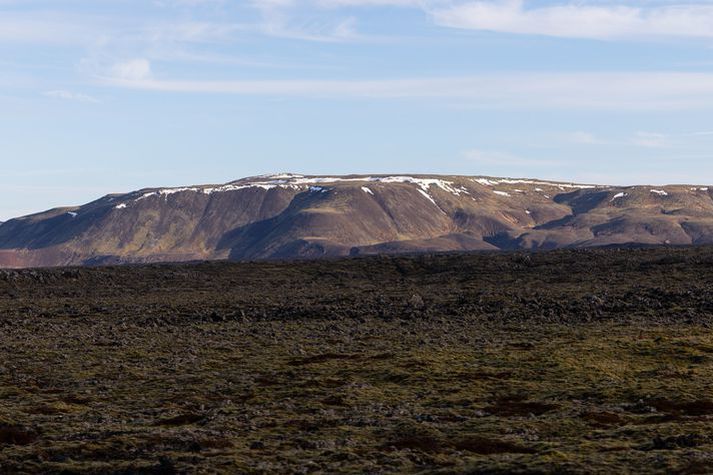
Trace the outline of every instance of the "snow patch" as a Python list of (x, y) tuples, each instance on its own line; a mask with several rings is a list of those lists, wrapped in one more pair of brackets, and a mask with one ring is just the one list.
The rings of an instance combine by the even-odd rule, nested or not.
[(464, 192), (466, 190), (461, 187), (458, 188), (454, 187), (452, 182), (440, 179), (421, 178), (417, 178), (409, 176), (391, 176), (389, 177), (369, 177), (367, 181), (386, 183), (407, 183), (414, 184), (420, 187), (423, 191), (428, 192), (431, 186), (436, 186), (444, 190), (457, 196)]
[(663, 190), (651, 189), (650, 192), (657, 195), (662, 196), (668, 196), (668, 194), (667, 192)]
[(168, 198), (168, 196), (178, 193), (185, 192), (200, 192), (202, 189), (195, 187), (189, 188), (167, 188), (154, 191), (146, 193), (134, 201), (138, 201), (155, 196), (160, 197)]
[(490, 186), (501, 184), (513, 185), (522, 184), (529, 184), (534, 185), (556, 187), (562, 190), (565, 189), (594, 189), (598, 187), (597, 185), (582, 185), (570, 183), (564, 183), (540, 181), (536, 180), (514, 179), (477, 179), (473, 181), (483, 184), (487, 184)]
[[(204, 188), (201, 190), (203, 194), (210, 195), (214, 193), (222, 193), (241, 190), (251, 188), (260, 188), (266, 190), (270, 190), (279, 187), (285, 183), (287, 183), (283, 180), (274, 180), (274, 181), (254, 183), (244, 184), (229, 184), (216, 187), (212, 187)], [(300, 189), (300, 187), (293, 186), (289, 186), (289, 188), (296, 189)], [(288, 186), (284, 187), (288, 189)]]
[(267, 190), (278, 188), (282, 188), (298, 190), (311, 188), (321, 184), (334, 183), (369, 182), (388, 183), (402, 183), (413, 184), (427, 192), (431, 187), (436, 186), (457, 196), (461, 194), (470, 194), (466, 188), (454, 186), (452, 182), (446, 180), (431, 178), (418, 178), (410, 176), (396, 176), (374, 177), (370, 176), (350, 178), (330, 177), (306, 177), (302, 175), (285, 174), (269, 175), (245, 179), (225, 185), (210, 187), (170, 188), (147, 192), (136, 200), (146, 199), (150, 197), (159, 196), (167, 197), (175, 193), (192, 192), (207, 194), (219, 193), (240, 190), (248, 188), (261, 188)]
[(628, 194), (624, 192), (620, 192), (613, 196), (613, 198), (609, 201), (612, 202), (618, 199), (628, 196)]
[(120, 204), (116, 206), (114, 206), (116, 207), (114, 208), (118, 210), (127, 208), (127, 205), (124, 203), (122, 203)]
[(266, 178), (279, 179), (287, 179), (302, 178), (305, 176), (304, 175), (288, 173), (282, 173), (280, 174), (264, 175), (262, 176)]
[[(320, 193), (326, 191), (320, 185), (325, 184), (348, 183), (401, 183), (415, 185), (422, 191), (429, 195), (431, 188), (436, 187), (456, 196), (471, 194), (465, 186), (456, 185), (451, 181), (439, 178), (421, 178), (405, 175), (381, 176), (341, 177), (322, 176), (310, 177), (298, 174), (281, 173), (247, 178), (223, 185), (190, 187), (168, 188), (148, 191), (134, 200), (137, 201), (153, 197), (162, 197), (166, 199), (170, 196), (179, 193), (188, 192), (199, 193), (207, 195), (237, 191), (252, 188), (267, 190), (279, 188), (299, 191), (303, 190), (316, 191), (312, 188), (319, 188)], [(473, 182), (486, 186), (522, 184), (533, 184), (564, 189), (578, 189), (597, 188), (593, 185), (579, 185), (564, 183), (547, 182), (531, 180), (511, 179), (473, 178)], [(373, 191), (363, 186), (362, 191), (373, 195)], [(518, 193), (525, 193), (525, 190), (514, 190)], [(543, 188), (536, 188), (536, 191), (543, 192)], [(510, 196), (508, 193), (501, 196)]]
[(473, 179), (474, 183), (475, 182), (485, 186), (493, 186), (498, 184), (498, 182), (497, 181), (484, 178)]
[(494, 190), (493, 193), (495, 193), (497, 195), (506, 197), (510, 197), (511, 195), (508, 193), (507, 192)]
[(78, 213), (74, 212), (67, 212), (67, 214), (73, 218), (76, 218), (78, 215)]
[(374, 195), (373, 191), (370, 188), (366, 187), (361, 187), (361, 190), (366, 193), (369, 194)]
[(138, 201), (155, 196), (161, 196), (165, 198), (176, 193), (187, 192), (201, 193), (207, 195), (211, 195), (215, 193), (222, 193), (242, 190), (249, 188), (260, 188), (266, 190), (270, 190), (279, 187), (289, 188), (298, 190), (305, 187), (290, 185), (284, 180), (272, 180), (268, 182), (260, 182), (241, 184), (229, 184), (211, 187), (169, 188), (146, 193), (135, 200)]

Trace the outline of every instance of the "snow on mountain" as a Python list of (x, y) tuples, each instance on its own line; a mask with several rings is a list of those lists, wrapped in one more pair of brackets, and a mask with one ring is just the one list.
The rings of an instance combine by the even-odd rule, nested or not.
[(225, 184), (146, 189), (102, 198), (82, 206), (54, 210), (14, 219), (0, 225), (0, 266), (24, 266), (227, 259), (306, 258), (381, 253), (516, 249), (546, 249), (568, 246), (687, 244), (713, 243), (713, 201), (708, 186), (620, 187), (518, 178), (394, 174), (388, 175), (314, 176), (290, 173), (283, 173), (239, 179)]

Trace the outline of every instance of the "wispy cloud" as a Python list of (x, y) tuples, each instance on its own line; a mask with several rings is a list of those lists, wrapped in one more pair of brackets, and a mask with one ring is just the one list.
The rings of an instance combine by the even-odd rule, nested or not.
[(111, 75), (119, 80), (128, 81), (143, 81), (148, 79), (152, 76), (151, 69), (151, 65), (150, 61), (144, 58), (138, 58), (116, 63), (111, 67)]
[(259, 14), (261, 20), (247, 29), (265, 35), (280, 38), (319, 42), (341, 42), (354, 40), (358, 36), (355, 29), (356, 19), (350, 16), (339, 16), (335, 18), (330, 15), (320, 15), (311, 8), (308, 2), (300, 2), (296, 0), (253, 0), (249, 3)]
[(76, 15), (59, 12), (34, 11), (30, 12), (2, 12), (0, 16), (0, 43), (29, 43), (59, 45), (85, 45), (91, 43), (100, 35), (102, 30), (107, 31), (107, 19), (99, 16), (83, 15)]
[(561, 135), (563, 140), (568, 143), (580, 145), (602, 145), (622, 147), (626, 147), (633, 146), (653, 149), (674, 148), (679, 148), (691, 143), (693, 141), (704, 139), (708, 137), (713, 138), (713, 131), (701, 131), (678, 133), (667, 133), (644, 131), (638, 131), (626, 137), (610, 138), (602, 138), (591, 132), (579, 131)]
[(402, 7), (423, 11), (426, 18), (443, 27), (517, 34), (531, 34), (570, 38), (609, 39), (679, 37), (713, 38), (713, 5), (704, 1), (676, 2), (565, 0), (544, 4), (521, 0), (248, 0), (239, 6), (246, 14), (238, 21), (198, 21), (200, 11), (216, 11), (211, 6), (228, 9), (231, 4), (224, 0), (154, 0), (152, 4), (162, 7), (184, 7), (190, 10), (190, 15), (157, 25), (143, 26), (141, 19), (75, 14), (65, 12), (33, 9), (3, 12), (0, 18), (0, 41), (48, 43), (53, 44), (87, 44), (101, 39), (127, 35), (152, 42), (194, 42), (233, 39), (246, 32), (290, 39), (327, 42), (352, 41), (366, 39), (356, 28), (362, 17), (354, 14), (354, 7)]
[(92, 103), (96, 104), (101, 102), (100, 100), (92, 96), (85, 94), (64, 90), (54, 90), (50, 91), (47, 91), (43, 93), (44, 96), (58, 99), (81, 102), (86, 103)]
[(594, 134), (590, 132), (580, 131), (576, 131), (565, 135), (565, 140), (574, 144), (587, 145), (600, 145), (608, 143), (608, 142), (598, 137)]
[(431, 9), (431, 16), (437, 24), (448, 27), (506, 33), (542, 35), (560, 37), (600, 39), (669, 37), (692, 37), (713, 38), (713, 7), (707, 2), (701, 2), (631, 5), (632, 2), (610, 2), (568, 1), (552, 4), (529, 7), (524, 0), (495, 0), (458, 3), (445, 7)]
[(421, 7), (433, 2), (429, 2), (425, 0), (316, 0), (315, 3), (320, 6), (329, 8), (350, 7), (383, 7), (387, 6), (404, 7)]
[(638, 146), (648, 148), (672, 148), (687, 144), (696, 140), (704, 140), (709, 137), (713, 138), (713, 131), (700, 131), (677, 133), (667, 133), (655, 132), (639, 131), (630, 139), (629, 143)]
[(662, 148), (666, 147), (670, 145), (668, 138), (665, 134), (646, 132), (637, 132), (631, 141), (632, 144), (638, 146), (648, 148)]
[(681, 135), (684, 137), (713, 137), (713, 131), (699, 131), (697, 132), (692, 132), (684, 134)]
[(225, 0), (154, 0), (155, 5), (172, 7), (179, 6), (185, 6), (192, 7), (210, 5), (223, 5), (225, 2)]
[(321, 21), (301, 22), (291, 21), (281, 18), (271, 17), (256, 26), (254, 30), (271, 37), (296, 40), (316, 42), (335, 43), (339, 42), (354, 41), (359, 37), (355, 27), (356, 19), (352, 17), (345, 18), (337, 21)]
[(530, 108), (565, 109), (636, 110), (703, 109), (713, 107), (713, 73), (513, 73), (509, 74), (486, 74), (466, 77), (359, 80), (299, 80), (203, 81), (150, 79), (134, 79), (118, 76), (100, 78), (101, 84), (116, 87), (177, 93), (200, 93), (302, 97), (342, 99), (357, 98), (408, 99), (462, 99), (477, 108), (505, 108), (526, 109)]
[(195, 43), (199, 44), (212, 43), (222, 43), (230, 41), (234, 35), (240, 28), (237, 24), (229, 22), (182, 20), (183, 21), (165, 22), (167, 21), (150, 25), (145, 25), (135, 29), (130, 33), (133, 35), (138, 35), (138, 39), (143, 42), (150, 43)]

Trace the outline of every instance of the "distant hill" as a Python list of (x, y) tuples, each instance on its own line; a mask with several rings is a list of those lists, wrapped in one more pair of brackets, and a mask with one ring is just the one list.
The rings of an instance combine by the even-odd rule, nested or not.
[(17, 267), (228, 259), (244, 260), (309, 258), (386, 253), (479, 250), (539, 249), (617, 245), (684, 245), (713, 243), (713, 196), (709, 187), (684, 185), (619, 187), (565, 183), (529, 179), (420, 175), (396, 176), (309, 176), (286, 174), (247, 178), (221, 185), (200, 185), (187, 187), (146, 189), (124, 194), (109, 195), (82, 206), (56, 209), (7, 221), (0, 225), (0, 267)]

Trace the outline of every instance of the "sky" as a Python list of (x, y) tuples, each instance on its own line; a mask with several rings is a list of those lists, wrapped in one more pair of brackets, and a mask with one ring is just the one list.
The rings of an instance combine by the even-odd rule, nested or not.
[(247, 176), (281, 172), (312, 174), (382, 173), (430, 173), (526, 177), (606, 184), (713, 183), (713, 1), (517, 0), (0, 0), (0, 221), (58, 206), (82, 204), (106, 194), (150, 187), (221, 183)]

